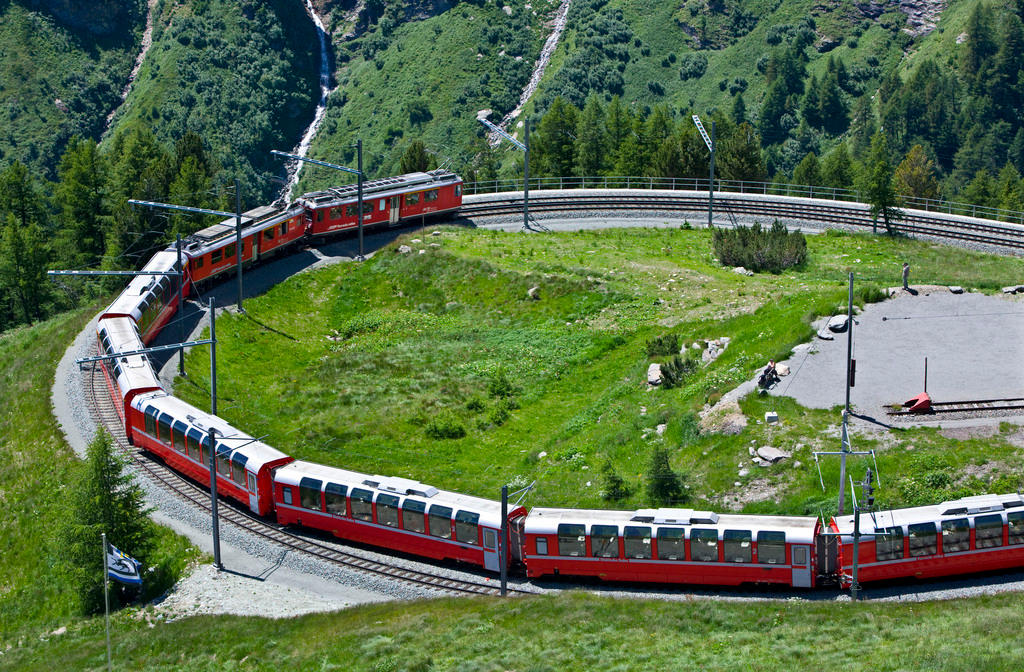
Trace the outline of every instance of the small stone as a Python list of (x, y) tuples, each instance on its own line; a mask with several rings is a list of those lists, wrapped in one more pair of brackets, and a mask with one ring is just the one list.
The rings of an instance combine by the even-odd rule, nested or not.
[(417, 252), (421, 255), (426, 253), (426, 251), (425, 249), (421, 249)]
[(546, 457), (547, 456), (547, 452), (546, 451), (542, 451), (538, 454), (538, 458), (542, 459)]
[(656, 363), (649, 364), (647, 375), (647, 380), (648, 384), (653, 386), (661, 384), (662, 378), (660, 364)]
[(798, 469), (802, 467), (802, 462), (798, 461), (794, 461), (792, 465), (794, 469)]
[(759, 458), (770, 463), (774, 463), (790, 457), (790, 454), (777, 448), (769, 446), (763, 446), (756, 451)]
[(539, 300), (539, 286), (532, 286), (527, 293), (528, 298), (532, 300)]
[(743, 484), (738, 481), (732, 484), (737, 487), (737, 488), (743, 485)]
[(963, 287), (959, 286), (949, 286), (949, 291), (953, 294), (962, 294), (965, 292), (964, 291)]
[(748, 468), (743, 468), (738, 471), (738, 476), (742, 478), (748, 476), (750, 472)]
[(433, 236), (438, 236), (442, 235), (440, 230), (433, 230), (430, 235)]
[(657, 424), (656, 431), (657, 435), (662, 436), (665, 432), (667, 428), (667, 424), (663, 423), (658, 425)]
[(410, 246), (406, 245), (402, 245), (398, 248), (398, 252), (401, 254), (407, 254), (411, 253), (412, 249)]
[(418, 238), (410, 240), (413, 244), (417, 244), (422, 243), (422, 240)]
[(848, 316), (844, 314), (839, 315), (835, 315), (829, 319), (827, 326), (828, 330), (834, 333), (845, 333), (847, 328)]

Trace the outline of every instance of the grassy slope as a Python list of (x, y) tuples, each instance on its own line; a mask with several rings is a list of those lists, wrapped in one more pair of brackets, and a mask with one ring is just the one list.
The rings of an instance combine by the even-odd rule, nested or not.
[[(400, 255), (388, 247), (363, 266), (342, 265), (288, 281), (247, 305), (248, 317), (227, 317), (218, 326), (221, 406), (228, 419), (295, 456), (372, 473), (399, 475), (482, 496), (494, 496), (502, 483), (538, 482), (531, 505), (612, 506), (600, 498), (602, 465), (610, 460), (635, 493), (616, 506), (636, 508), (647, 505), (642, 478), (652, 446), (660, 440), (671, 452), (673, 466), (689, 474), (691, 494), (717, 508), (730, 505), (757, 479), (778, 492), (750, 509), (811, 514), (834, 506), (820, 489), (811, 451), (834, 448), (837, 413), (800, 409), (788, 400), (745, 400), (744, 410), (755, 419), (771, 408), (793, 419), (783, 427), (751, 426), (737, 437), (698, 437), (690, 413), (713, 395), (751, 377), (769, 356), (780, 357), (811, 335), (808, 318), (844, 304), (849, 256), (856, 256), (859, 283), (892, 284), (893, 246), (921, 272), (920, 281), (995, 288), (1020, 275), (1022, 260), (973, 255), (971, 264), (961, 263), (963, 252), (918, 243), (845, 236), (810, 236), (811, 261), (802, 270), (745, 279), (713, 264), (706, 232), (673, 230), (599, 231), (533, 236), (451, 229), (423, 254)], [(922, 429), (860, 447), (915, 445), (915, 452), (883, 450), (879, 467), (904, 479), (889, 479), (878, 501), (894, 505), (992, 489), (1011, 490), (1021, 485), (1020, 451), (1005, 440), (954, 442)], [(730, 335), (734, 340), (724, 355), (677, 390), (646, 392), (645, 340), (670, 330), (685, 342)], [(736, 462), (745, 460), (751, 440), (792, 450), (804, 466), (780, 465), (736, 480)], [(506, 370), (520, 405), (503, 424), (494, 421), (502, 403), (487, 392), (498, 369)], [(180, 394), (202, 408), (208, 403), (204, 355), (194, 352), (189, 383), (178, 386)], [(433, 439), (427, 434), (431, 423), (445, 418), (466, 428), (464, 439)], [(984, 480), (960, 477), (964, 464), (990, 460), (1003, 466)], [(669, 425), (663, 440), (643, 436), (661, 422)], [(826, 483), (835, 483), (837, 464), (822, 464)], [(527, 289), (540, 286), (541, 301), (527, 300)]]
[[(2, 2), (0, 7), (0, 106), (4, 109), (0, 137), (0, 168), (15, 160), (44, 170), (47, 177), (54, 178), (55, 168), (69, 138), (76, 133), (88, 137), (98, 137), (106, 114), (119, 103), (119, 93), (129, 75), (144, 25), (144, 13), (131, 31), (118, 31), (113, 37), (101, 38), (70, 30), (43, 11), (29, 11), (23, 2)], [(56, 98), (68, 107), (66, 112), (57, 107)]]
[[(0, 546), (3, 550), (0, 577), (0, 651), (27, 630), (53, 628), (73, 620), (75, 601), (60, 566), (56, 530), (66, 513), (63, 496), (76, 476), (78, 460), (65, 442), (51, 411), (50, 395), (57, 363), (74, 337), (95, 313), (96, 307), (56, 317), (35, 326), (16, 329), (0, 335), (0, 463), (6, 466), (0, 471), (0, 500), (5, 514), (0, 518)], [(167, 564), (177, 576), (188, 557), (184, 541), (163, 529), (153, 563)], [(0, 668), (7, 663), (0, 657)]]
[[(115, 670), (331, 670), (387, 672), (404, 670), (420, 672), (506, 670), (541, 672), (571, 670), (720, 670), (841, 669), (852, 672), (896, 670), (1019, 670), (1024, 664), (1024, 651), (1017, 645), (1023, 596), (1009, 595), (930, 603), (841, 604), (832, 601), (763, 603), (624, 601), (579, 593), (540, 598), (440, 600), (359, 607), (341, 613), (275, 621), (238, 617), (194, 618), (150, 628), (147, 621), (122, 613), (111, 626)], [(61, 636), (30, 640), (5, 654), (4, 661), (25, 672), (51, 670), (56, 663), (67, 669), (102, 669), (105, 653), (102, 620), (96, 619)]]

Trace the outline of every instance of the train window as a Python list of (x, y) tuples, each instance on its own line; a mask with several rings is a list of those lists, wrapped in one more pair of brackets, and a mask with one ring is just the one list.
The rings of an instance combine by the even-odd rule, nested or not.
[(593, 557), (616, 558), (619, 556), (618, 536), (618, 527), (614, 525), (593, 525), (591, 528), (591, 545)]
[(245, 470), (244, 466), (245, 460), (240, 461), (236, 459), (231, 459), (231, 479), (240, 486), (245, 486)]
[(718, 561), (718, 530), (714, 529), (693, 529), (690, 536), (691, 554), (691, 560), (699, 562), (713, 562)]
[(455, 518), (455, 535), (458, 542), (475, 545), (479, 545), (479, 534), (478, 530), (479, 516), (478, 514), (465, 511), (457, 511)]
[(536, 553), (538, 555), (548, 555), (548, 541), (546, 537), (537, 537), (535, 541)]
[(387, 200), (388, 199), (380, 199), (379, 204), (379, 210), (382, 212), (386, 210), (387, 208), (386, 204)]
[(624, 529), (624, 552), (626, 558), (648, 559), (651, 558), (651, 528), (645, 527), (626, 526)]
[(172, 427), (172, 437), (174, 449), (183, 454), (186, 450), (186, 444), (185, 435), (186, 425), (179, 422), (175, 422)]
[(351, 514), (353, 518), (364, 521), (372, 522), (372, 503), (373, 493), (369, 490), (353, 488), (350, 493), (350, 498)]
[(304, 477), (300, 479), (299, 488), (300, 504), (302, 508), (319, 511), (322, 510), (321, 494), (322, 480)]
[(759, 531), (757, 535), (757, 544), (758, 562), (764, 564), (785, 564), (786, 560), (786, 537), (785, 532), (777, 531)]
[(170, 443), (171, 431), (171, 417), (165, 414), (161, 414), (158, 424), (159, 424), (159, 438), (163, 443), (168, 444)]
[(436, 201), (438, 197), (438, 189), (433, 189), (435, 190), (430, 190), (424, 193), (424, 203), (432, 202)]
[(215, 264), (221, 261), (223, 257), (223, 250), (218, 249), (212, 251), (210, 255), (211, 264)]
[(210, 443), (208, 437), (204, 437), (203, 441), (201, 443), (201, 447), (202, 457), (201, 461), (204, 466), (209, 470), (210, 460)]
[(1002, 546), (1002, 538), (1003, 526), (1001, 514), (994, 514), (996, 515), (979, 516), (975, 518), (976, 543), (975, 548), (989, 548)]
[(224, 254), (224, 258), (228, 259), (232, 258), (236, 256), (236, 246), (234, 242), (225, 248)]
[(282, 497), (284, 504), (291, 505), (293, 501), (292, 498), (292, 492), (290, 487), (282, 487)]
[(405, 202), (407, 206), (416, 205), (419, 203), (420, 197), (420, 193), (412, 193), (405, 196)]
[(484, 528), (484, 532), (483, 539), (485, 548), (491, 550), (497, 550), (497, 533), (491, 529)]
[(275, 231), (274, 227), (270, 227), (265, 229), (263, 233), (264, 237), (264, 240), (273, 240), (275, 235)]
[(216, 464), (217, 466), (217, 473), (225, 477), (229, 477), (230, 471), (229, 452), (222, 452), (217, 454)]
[(684, 530), (681, 528), (659, 528), (657, 533), (658, 547), (658, 559), (665, 560), (685, 560), (685, 547)]
[(807, 547), (803, 546), (796, 546), (793, 550), (793, 564), (802, 566), (807, 564)]
[(280, 230), (280, 234), (283, 236), (287, 234), (288, 230), (288, 221), (286, 221), (281, 223)]
[(387, 526), (397, 528), (398, 526), (398, 508), (399, 498), (393, 495), (379, 494), (377, 498), (377, 523)]
[(256, 477), (251, 471), (248, 475), (248, 491), (255, 493), (257, 489), (257, 482)]
[(585, 526), (581, 524), (568, 524), (564, 523), (558, 525), (557, 531), (558, 541), (558, 553), (561, 556), (576, 557), (581, 557), (585, 556)]
[(318, 222), (322, 222), (324, 218), (324, 210), (318, 210), (316, 213), (316, 221)]
[(350, 204), (345, 207), (345, 217), (355, 217), (357, 210), (355, 204)]
[(723, 534), (723, 547), (725, 562), (746, 563), (752, 562), (752, 535), (750, 531), (740, 530), (725, 530)]
[(944, 553), (959, 552), (969, 550), (970, 544), (970, 529), (968, 520), (965, 517), (960, 519), (948, 520), (942, 522), (942, 545)]
[(1009, 533), (1009, 538), (1008, 543), (1011, 545), (1024, 544), (1024, 512), (1012, 512), (1007, 514)]
[(328, 214), (328, 218), (332, 220), (342, 218), (344, 210), (341, 206), (331, 207)]
[(901, 527), (889, 527), (878, 531), (882, 533), (875, 537), (876, 551), (876, 560), (889, 560), (903, 558), (903, 533)]
[(462, 194), (462, 185), (460, 184), (455, 186), (454, 192), (456, 197), (460, 197)]
[(195, 436), (190, 433), (186, 435), (187, 444), (187, 448), (186, 450), (188, 457), (198, 462), (201, 460), (201, 452), (199, 442)]
[(430, 508), (428, 517), (429, 527), (429, 535), (445, 539), (450, 539), (452, 534), (452, 527), (451, 523), (452, 515), (452, 508), (434, 504)]
[(908, 525), (909, 551), (911, 557), (920, 557), (937, 553), (937, 537), (936, 526), (932, 521), (928, 523), (914, 524)]
[(203, 268), (205, 257), (203, 256), (199, 256), (194, 259), (194, 267), (197, 269)]
[(403, 502), (402, 509), (402, 528), (408, 530), (420, 533), (425, 533), (425, 525), (424, 521), (425, 503), (408, 499)]
[(346, 504), (347, 486), (339, 485), (334, 483), (328, 482), (325, 488), (325, 495), (326, 509), (329, 513), (340, 516), (344, 516), (346, 512)]
[(157, 436), (156, 419), (154, 415), (150, 413), (150, 409), (147, 410), (144, 416), (145, 422), (145, 432), (156, 439)]

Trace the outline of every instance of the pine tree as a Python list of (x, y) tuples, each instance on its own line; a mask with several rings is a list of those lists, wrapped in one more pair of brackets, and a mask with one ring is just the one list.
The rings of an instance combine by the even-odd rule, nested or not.
[(716, 150), (716, 168), (722, 179), (738, 181), (750, 181), (757, 182), (764, 181), (767, 176), (767, 170), (762, 156), (760, 139), (752, 126), (744, 121), (723, 139)]
[(617, 161), (621, 145), (627, 137), (631, 135), (633, 122), (631, 113), (622, 103), (618, 95), (612, 97), (606, 111), (606, 120), (605, 125), (609, 150), (608, 165), (614, 165)]
[(1009, 162), (1001, 169), (998, 179), (998, 207), (1003, 210), (1018, 212), (1024, 210), (1024, 186), (1021, 179), (1021, 173)]
[[(541, 149), (537, 175), (560, 176), (573, 176), (575, 131), (577, 126), (578, 110), (570, 103), (558, 96), (544, 115), (535, 135), (532, 139), (531, 150), (535, 147)], [(531, 160), (531, 173), (534, 164)]]
[(987, 169), (982, 169), (977, 172), (972, 180), (967, 184), (962, 193), (961, 199), (968, 203), (983, 207), (996, 207), (998, 204), (998, 188), (994, 179)]
[(882, 131), (877, 131), (872, 139), (870, 153), (862, 175), (861, 189), (867, 202), (872, 206), (870, 210), (874, 224), (881, 215), (888, 235), (893, 235), (895, 231), (892, 225), (894, 221), (902, 218), (902, 212), (897, 208), (898, 198), (893, 185), (893, 169), (889, 160), (887, 139)]
[(825, 158), (821, 166), (822, 186), (840, 189), (848, 189), (854, 186), (854, 172), (851, 166), (851, 160), (845, 143), (839, 143)]
[(631, 494), (629, 488), (623, 479), (615, 470), (610, 460), (605, 462), (602, 468), (602, 477), (603, 481), (602, 496), (606, 501), (618, 501), (626, 498)]
[(828, 72), (822, 82), (819, 103), (819, 117), (822, 126), (829, 134), (838, 135), (845, 131), (849, 123), (849, 115), (847, 105), (843, 97), (837, 74), (836, 72)]
[(918, 144), (913, 146), (904, 159), (897, 167), (894, 174), (895, 188), (898, 194), (905, 196), (922, 199), (934, 199), (938, 197), (939, 184), (935, 174), (934, 164), (926, 155), (922, 146)]
[(817, 128), (822, 128), (822, 119), (821, 100), (819, 96), (819, 87), (816, 76), (812, 75), (809, 84), (803, 98), (801, 109), (801, 114), (804, 120), (811, 126)]
[(761, 137), (766, 145), (778, 144), (785, 140), (787, 129), (782, 126), (782, 116), (788, 113), (787, 102), (788, 93), (781, 78), (770, 85), (761, 109), (758, 129)]
[(21, 226), (27, 226), (32, 222), (44, 224), (44, 215), (45, 209), (34, 180), (27, 167), (19, 161), (14, 161), (0, 175), (0, 217), (5, 213), (11, 213)]
[(61, 205), (62, 230), (59, 235), (59, 253), (62, 262), (74, 267), (91, 266), (97, 262), (104, 250), (104, 231), (108, 213), (106, 196), (107, 180), (107, 170), (106, 163), (95, 142), (76, 137), (71, 140), (59, 166), (60, 179), (56, 191), (57, 199)]
[(808, 186), (822, 186), (822, 179), (819, 161), (816, 155), (812, 152), (807, 154), (794, 170), (793, 179), (794, 184)]
[(605, 127), (605, 116), (597, 94), (592, 93), (587, 99), (576, 128), (575, 159), (576, 174), (584, 177), (602, 175), (607, 155), (607, 141)]
[[(105, 532), (109, 542), (145, 564), (152, 549), (153, 529), (144, 505), (142, 490), (130, 474), (125, 474), (123, 462), (113, 451), (111, 437), (102, 431), (89, 445), (87, 461), (73, 489), (69, 494), (67, 517), (60, 531), (62, 559), (76, 587), (82, 612), (86, 614), (96, 613), (103, 610), (103, 571), (101, 535)], [(119, 587), (113, 594), (123, 599), (130, 599), (133, 589)]]
[(996, 51), (996, 47), (994, 39), (993, 19), (991, 9), (983, 3), (976, 3), (969, 16), (965, 32), (967, 36), (962, 48), (961, 64), (964, 77), (975, 89), (983, 82), (985, 70), (988, 66), (988, 61)]
[(668, 453), (664, 447), (655, 447), (652, 453), (647, 476), (647, 493), (649, 501), (654, 505), (661, 506), (684, 504), (687, 500), (680, 476), (670, 468)]
[(731, 114), (733, 122), (738, 125), (739, 125), (747, 121), (746, 116), (747, 115), (746, 106), (742, 93), (738, 93), (734, 100)]
[(427, 153), (425, 145), (422, 140), (416, 139), (411, 142), (404, 152), (400, 160), (400, 169), (402, 173), (424, 172), (431, 169), (433, 162), (431, 156)]
[(0, 285), (15, 297), (21, 309), (24, 321), (30, 324), (43, 315), (43, 306), (49, 291), (50, 283), (46, 275), (48, 260), (48, 253), (45, 236), (39, 226), (33, 221), (23, 227), (12, 214), (8, 214), (6, 224), (0, 232)]

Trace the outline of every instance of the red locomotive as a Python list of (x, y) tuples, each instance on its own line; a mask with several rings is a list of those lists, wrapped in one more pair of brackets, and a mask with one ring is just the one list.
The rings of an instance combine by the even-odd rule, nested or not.
[[(562, 575), (630, 582), (715, 585), (774, 584), (810, 589), (828, 583), (849, 587), (852, 573), (853, 516), (837, 517), (824, 526), (818, 518), (722, 514), (688, 509), (648, 509), (621, 511), (512, 507), (507, 516), (506, 553), (500, 555), (501, 506), (495, 501), (442, 491), (414, 480), (363, 474), (294, 459), (286, 454), (164, 392), (147, 356), (127, 355), (105, 362), (106, 381), (122, 416), (128, 438), (188, 476), (208, 483), (211, 450), (215, 458), (219, 492), (259, 515), (274, 515), (280, 523), (322, 530), (341, 538), (428, 558), (462, 561), (493, 571), (521, 562), (530, 577)], [(859, 579), (866, 582), (909, 577), (933, 577), (1024, 566), (1024, 499), (1019, 495), (985, 495), (924, 507), (861, 514), (860, 528), (872, 534), (859, 541)], [(353, 229), (357, 224), (357, 192), (350, 186), (307, 194), (285, 207), (260, 207), (243, 215), (240, 251), (233, 218), (189, 236), (184, 246), (186, 270), (183, 291), (236, 269), (240, 253), (243, 263), (253, 263), (294, 246), (301, 240)], [(158, 252), (144, 269), (155, 274), (136, 277), (99, 319), (96, 338), (101, 354), (129, 353), (150, 342), (178, 308), (177, 276), (162, 274), (176, 270), (177, 250)], [(385, 226), (456, 211), (462, 203), (462, 180), (450, 172), (436, 171), (367, 182), (364, 189), (364, 225)]]

